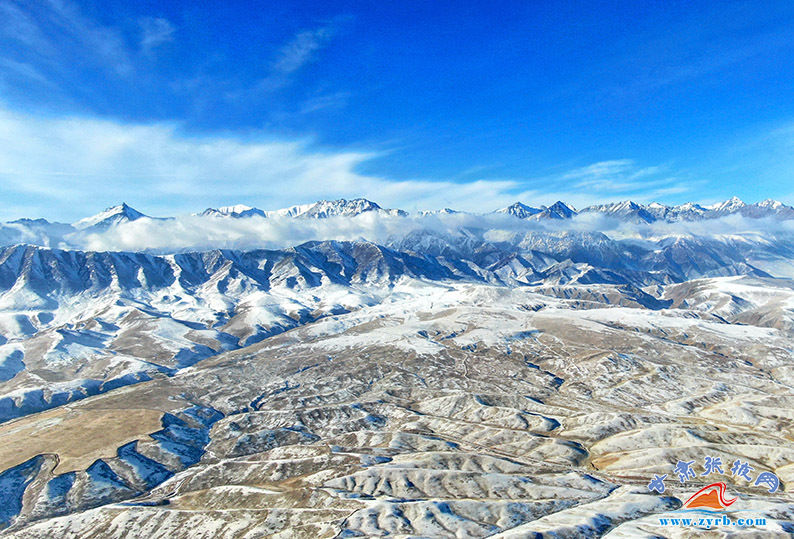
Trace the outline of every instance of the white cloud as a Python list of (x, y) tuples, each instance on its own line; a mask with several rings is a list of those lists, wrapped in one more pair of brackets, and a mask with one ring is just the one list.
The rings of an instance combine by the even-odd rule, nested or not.
[(268, 66), (267, 75), (261, 79), (251, 88), (245, 91), (237, 91), (229, 92), (227, 97), (234, 100), (248, 98), (252, 95), (271, 93), (290, 85), (295, 74), (307, 65), (314, 61), (319, 51), (328, 45), (331, 39), (338, 31), (338, 26), (343, 19), (337, 19), (319, 27), (301, 31), (297, 33), (276, 52), (275, 58)]
[(176, 29), (173, 24), (164, 18), (158, 17), (144, 17), (139, 22), (141, 30), (141, 38), (140, 45), (142, 50), (147, 53), (159, 46), (167, 42), (172, 41)]
[(668, 174), (664, 166), (641, 166), (631, 159), (619, 159), (599, 162), (575, 169), (562, 175), (562, 179), (570, 181), (572, 187), (576, 190), (584, 192), (596, 192), (603, 193), (609, 196), (624, 195), (632, 198), (639, 202), (649, 201), (675, 194), (680, 194), (691, 190), (693, 184), (691, 180), (686, 182), (675, 176)]
[(301, 104), (300, 111), (303, 114), (308, 114), (323, 110), (343, 108), (351, 95), (346, 92), (338, 92), (336, 93), (315, 96), (306, 100)]
[(49, 40), (31, 15), (19, 7), (15, 4), (8, 1), (2, 1), (0, 4), (0, 16), (2, 16), (3, 23), (0, 27), (0, 34), (7, 37), (48, 54), (54, 52), (50, 46)]
[(79, 117), (57, 118), (33, 117), (0, 109), (0, 179), (4, 192), (28, 204), (37, 198), (41, 214), (53, 218), (72, 220), (124, 200), (150, 213), (185, 213), (209, 206), (241, 202), (271, 208), (323, 199), (367, 197), (392, 206), (454, 206), (470, 210), (495, 208), (516, 197), (507, 192), (519, 186), (515, 181), (482, 181), (460, 184), (444, 181), (391, 181), (358, 173), (355, 168), (377, 154), (357, 151), (321, 151), (312, 149), (308, 141), (246, 140), (228, 136), (193, 137), (183, 134), (175, 123), (129, 125), (106, 120)]
[(305, 30), (298, 33), (287, 43), (280, 49), (277, 60), (274, 64), (273, 69), (278, 73), (291, 73), (298, 70), (311, 61), (317, 51), (322, 48), (334, 33), (334, 28), (331, 26), (324, 26), (319, 28), (310, 30)]
[[(72, 221), (124, 200), (151, 215), (169, 215), (192, 212), (211, 206), (243, 203), (269, 209), (326, 199), (366, 197), (386, 206), (410, 210), (448, 207), (484, 213), (519, 200), (532, 205), (550, 204), (560, 199), (579, 207), (608, 198), (615, 199), (622, 191), (597, 185), (583, 186), (583, 172), (565, 173), (545, 180), (546, 188), (528, 190), (520, 178), (473, 179), (469, 181), (442, 179), (393, 180), (359, 172), (359, 165), (379, 157), (377, 153), (364, 150), (318, 150), (307, 140), (288, 141), (263, 137), (245, 139), (230, 135), (195, 136), (184, 133), (177, 123), (130, 124), (88, 117), (41, 117), (12, 112), (0, 106), (0, 183), (8, 201), (27, 206), (39, 204), (39, 216)], [(624, 177), (644, 170), (628, 161), (620, 161)], [(2, 208), (4, 218), (22, 217), (10, 207)], [(592, 167), (605, 179), (607, 166), (598, 163)], [(668, 182), (657, 186), (657, 190), (678, 188)], [(632, 193), (639, 188), (631, 184)]]
[(127, 78), (134, 70), (131, 52), (119, 28), (102, 24), (84, 15), (79, 5), (68, 0), (50, 0), (17, 3), (6, 0), (0, 0), (0, 44), (15, 42), (23, 46), (21, 50), (16, 47), (0, 47), (0, 77), (15, 80), (22, 76), (33, 82), (41, 82), (45, 79), (53, 86), (76, 68), (100, 69), (107, 76)]
[(759, 235), (768, 239), (779, 233), (789, 237), (794, 231), (794, 221), (782, 221), (774, 219), (750, 219), (735, 215), (713, 220), (669, 223), (659, 222), (650, 224), (625, 222), (613, 217), (597, 214), (583, 214), (569, 220), (523, 220), (501, 214), (442, 214), (401, 217), (368, 212), (354, 217), (335, 217), (324, 219), (306, 219), (283, 217), (262, 218), (257, 216), (239, 219), (188, 215), (166, 220), (141, 219), (87, 235), (80, 233), (68, 236), (61, 246), (96, 251), (144, 251), (164, 253), (221, 248), (247, 250), (261, 248), (284, 248), (315, 240), (367, 240), (382, 244), (397, 242), (418, 231), (429, 231), (453, 237), (459, 236), (463, 228), (490, 241), (515, 241), (528, 232), (558, 232), (565, 231), (602, 233), (612, 238), (657, 241), (666, 237), (690, 236), (713, 237), (717, 234), (727, 237)]

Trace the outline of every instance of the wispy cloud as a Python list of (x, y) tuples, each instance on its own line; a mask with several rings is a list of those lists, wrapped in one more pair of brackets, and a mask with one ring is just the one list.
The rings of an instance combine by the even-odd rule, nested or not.
[(171, 22), (164, 18), (160, 17), (144, 17), (139, 22), (141, 33), (140, 45), (141, 49), (144, 53), (149, 53), (158, 46), (168, 42), (173, 41), (176, 28)]
[[(639, 194), (642, 200), (661, 192), (684, 188), (663, 176), (651, 183), (655, 168), (638, 166), (628, 159), (594, 164), (544, 179), (545, 188), (528, 189), (521, 178), (478, 178), (475, 174), (463, 179), (429, 178), (398, 180), (358, 172), (361, 165), (377, 158), (378, 152), (342, 150), (334, 151), (315, 149), (309, 140), (282, 140), (265, 137), (243, 138), (227, 135), (188, 135), (175, 123), (132, 124), (87, 117), (50, 118), (25, 115), (0, 108), (0, 183), (7, 198), (21, 205), (39, 204), (38, 214), (70, 221), (124, 200), (156, 213), (189, 212), (209, 206), (245, 203), (269, 209), (324, 199), (366, 197), (385, 205), (411, 210), (448, 207), (471, 211), (490, 211), (519, 200), (534, 205), (549, 204), (559, 199), (581, 206), (621, 197), (629, 192)], [(604, 184), (615, 175), (628, 185), (624, 188)], [(13, 206), (5, 208), (3, 218), (22, 217), (11, 213)], [(655, 183), (652, 190), (642, 193), (641, 186)]]
[(335, 27), (330, 25), (314, 29), (302, 31), (298, 33), (286, 44), (279, 51), (278, 57), (273, 66), (274, 73), (288, 74), (296, 71), (301, 68), (312, 60), (316, 52), (324, 46), (335, 32)]
[[(651, 68), (647, 67), (638, 74), (632, 83), (623, 89), (615, 89), (616, 94), (621, 95), (628, 91), (636, 91), (649, 92), (661, 87), (703, 77), (744, 64), (755, 59), (781, 54), (791, 47), (790, 27), (754, 35), (752, 39), (738, 39), (727, 42), (719, 42), (717, 46), (712, 42), (719, 40), (714, 36), (697, 36), (701, 39), (686, 39), (685, 41), (689, 48), (688, 54), (681, 53), (681, 57), (666, 65), (655, 65)], [(668, 37), (681, 35), (667, 30)]]
[(92, 60), (104, 68), (121, 75), (129, 75), (133, 69), (129, 51), (119, 30), (110, 26), (103, 25), (83, 15), (78, 5), (67, 0), (49, 0), (44, 3), (44, 9), (39, 11), (39, 17), (43, 20), (43, 24), (55, 27), (57, 32), (49, 34), (51, 40), (56, 40), (53, 44), (57, 49), (62, 50), (70, 44), (73, 48), (75, 53)]
[(227, 136), (188, 136), (174, 123), (132, 124), (82, 117), (54, 118), (33, 117), (0, 109), (0, 182), (7, 197), (26, 203), (36, 200), (41, 208), (39, 214), (62, 219), (73, 219), (95, 212), (97, 206), (111, 205), (123, 199), (147, 207), (154, 211), (192, 211), (209, 205), (242, 202), (268, 207), (278, 207), (325, 198), (364, 196), (390, 205), (410, 207), (422, 204), (429, 207), (452, 205), (465, 209), (474, 209), (483, 205), (495, 208), (516, 196), (508, 193), (520, 186), (516, 181), (482, 181), (459, 184), (447, 181), (393, 181), (359, 173), (357, 167), (378, 155), (367, 151), (321, 151), (313, 149), (309, 141), (288, 141), (268, 139), (249, 140)]
[(21, 62), (6, 58), (0, 58), (0, 72), (8, 74), (11, 73), (20, 77), (35, 81), (40, 83), (49, 84), (49, 81), (45, 75), (38, 69), (30, 63)]
[(338, 109), (344, 107), (350, 96), (350, 92), (337, 92), (335, 93), (322, 95), (318, 95), (308, 99), (302, 103), (300, 110), (301, 113), (306, 114), (329, 109)]
[(632, 159), (621, 159), (598, 162), (566, 172), (560, 176), (560, 181), (569, 182), (571, 190), (590, 193), (601, 193), (607, 196), (626, 196), (635, 198), (639, 202), (651, 200), (655, 198), (684, 193), (691, 190), (693, 184), (692, 180), (685, 181), (669, 172), (664, 166), (641, 166)]
[[(702, 156), (701, 168), (708, 171), (713, 177), (739, 177), (748, 179), (737, 186), (742, 197), (762, 199), (770, 197), (770, 193), (783, 200), (794, 200), (794, 122), (790, 118), (785, 121), (765, 124), (735, 135), (730, 142)], [(710, 199), (715, 202), (719, 200), (718, 196)]]
[[(139, 36), (128, 30), (121, 21), (118, 25), (104, 24), (84, 13), (78, 4), (69, 0), (43, 0), (39, 2), (16, 2), (12, 0), (0, 0), (0, 78), (6, 99), (17, 98), (25, 100), (29, 94), (39, 96), (39, 102), (70, 100), (83, 94), (87, 97), (91, 90), (83, 88), (81, 78), (85, 75), (94, 78), (98, 72), (108, 85), (119, 84), (136, 85), (134, 76), (141, 73), (154, 50), (173, 39), (176, 29), (169, 20), (159, 17), (145, 17), (138, 20)], [(90, 97), (104, 97), (101, 93)]]
[(333, 217), (325, 219), (305, 219), (285, 217), (264, 217), (230, 218), (184, 215), (165, 220), (140, 219), (96, 232), (77, 232), (54, 238), (33, 235), (23, 227), (11, 225), (0, 231), (0, 242), (18, 242), (20, 234), (28, 241), (50, 246), (99, 251), (146, 251), (162, 253), (223, 248), (235, 249), (281, 248), (315, 240), (367, 240), (382, 244), (399, 245), (402, 240), (420, 231), (435, 233), (448, 237), (460, 236), (465, 228), (467, 237), (474, 235), (490, 241), (520, 243), (527, 233), (539, 232), (558, 233), (566, 231), (585, 233), (598, 232), (614, 239), (648, 240), (657, 241), (667, 237), (685, 235), (711, 237), (717, 235), (734, 236), (738, 235), (791, 236), (794, 231), (794, 221), (783, 221), (771, 218), (753, 219), (735, 215), (709, 221), (679, 222), (634, 223), (599, 214), (583, 214), (568, 220), (523, 220), (502, 214), (449, 214), (396, 216), (367, 212), (354, 217)]
[(0, 39), (7, 45), (0, 48), (0, 57), (5, 61), (1, 67), (6, 73), (9, 68), (23, 64), (30, 67), (26, 73), (17, 69), (16, 75), (33, 75), (37, 78), (59, 78), (77, 66), (86, 65), (104, 70), (109, 75), (125, 77), (133, 73), (133, 63), (130, 51), (119, 29), (101, 24), (83, 14), (78, 5), (67, 0), (45, 0), (41, 2), (19, 3), (8, 0), (0, 0)]
[[(267, 75), (258, 81), (254, 87), (247, 93), (265, 94), (277, 91), (290, 85), (294, 75), (317, 58), (318, 53), (329, 44), (332, 38), (338, 33), (342, 19), (340, 18), (313, 29), (306, 29), (297, 33), (287, 42), (278, 49), (274, 59), (268, 66)], [(236, 92), (230, 97), (239, 97)]]
[(33, 15), (9, 0), (5, 0), (0, 3), (0, 15), (2, 15), (3, 24), (0, 24), (0, 34), (5, 38), (21, 43), (47, 55), (54, 54), (55, 50), (46, 34), (42, 30)]

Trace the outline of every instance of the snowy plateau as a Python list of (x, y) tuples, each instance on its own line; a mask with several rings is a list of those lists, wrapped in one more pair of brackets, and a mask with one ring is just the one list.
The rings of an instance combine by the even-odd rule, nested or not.
[[(577, 209), (560, 201), (548, 207), (518, 203), (487, 214), (387, 209), (365, 199), (325, 201), (271, 211), (238, 204), (175, 217), (150, 217), (124, 203), (71, 224), (24, 218), (0, 226), (0, 535), (21, 538), (80, 537), (237, 537), (791, 537), (794, 523), (794, 208), (773, 200), (748, 205), (736, 198), (712, 205), (619, 202)], [(702, 462), (705, 456), (720, 457), (726, 472), (718, 478), (739, 501), (724, 513), (735, 519), (747, 514), (767, 519), (763, 528), (662, 527), (658, 522), (716, 476), (679, 480), (672, 470), (678, 461)], [(736, 459), (781, 480), (773, 494), (729, 472)], [(647, 488), (655, 474), (667, 476), (664, 494)]]

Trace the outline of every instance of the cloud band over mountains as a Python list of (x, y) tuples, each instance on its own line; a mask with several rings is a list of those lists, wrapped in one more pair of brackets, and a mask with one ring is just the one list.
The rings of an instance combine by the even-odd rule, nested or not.
[[(496, 212), (483, 214), (444, 211), (427, 213), (397, 214), (397, 210), (372, 210), (354, 214), (312, 218), (298, 217), (272, 212), (266, 217), (256, 214), (240, 217), (194, 214), (165, 218), (151, 218), (125, 206), (135, 216), (131, 221), (109, 210), (98, 216), (112, 215), (104, 222), (88, 219), (86, 224), (76, 223), (76, 227), (44, 221), (21, 220), (0, 225), (0, 246), (25, 243), (57, 248), (91, 251), (120, 251), (164, 253), (218, 249), (247, 250), (265, 248), (280, 249), (311, 241), (337, 240), (344, 241), (365, 240), (384, 245), (400, 244), (405, 238), (422, 235), (456, 241), (469, 236), (492, 242), (510, 242), (527, 233), (543, 233), (554, 235), (569, 233), (602, 234), (612, 239), (631, 239), (642, 242), (682, 236), (725, 237), (781, 236), (790, 238), (794, 231), (794, 221), (788, 213), (789, 207), (783, 206), (776, 212), (758, 218), (733, 212), (718, 217), (691, 220), (643, 222), (623, 215), (592, 211), (575, 214), (570, 218), (519, 218), (509, 214)], [(745, 206), (754, 210), (758, 206)]]

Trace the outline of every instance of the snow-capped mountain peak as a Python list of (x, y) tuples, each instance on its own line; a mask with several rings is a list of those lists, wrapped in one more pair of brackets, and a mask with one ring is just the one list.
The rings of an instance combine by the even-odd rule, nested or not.
[(528, 206), (520, 202), (516, 202), (511, 205), (496, 211), (496, 213), (504, 213), (522, 219), (528, 218), (541, 212), (541, 209)]
[(439, 210), (421, 210), (415, 213), (420, 216), (443, 215), (449, 215), (461, 213), (460, 211), (455, 210), (448, 208), (444, 208)]
[(238, 204), (236, 205), (219, 207), (218, 210), (219, 212), (229, 214), (237, 214), (245, 212), (254, 209), (253, 207), (242, 204)]
[(707, 209), (711, 210), (718, 213), (731, 213), (736, 211), (746, 206), (746, 205), (742, 200), (735, 196), (727, 200), (707, 207)]
[(313, 205), (304, 215), (307, 217), (322, 218), (336, 216), (352, 216), (371, 211), (377, 211), (382, 209), (378, 204), (363, 198), (359, 198), (350, 200), (342, 199), (329, 201), (325, 200), (320, 201)]
[(639, 222), (653, 222), (658, 218), (650, 212), (663, 213), (669, 209), (659, 203), (654, 206), (649, 205), (647, 208), (631, 200), (626, 200), (620, 202), (590, 206), (582, 210), (582, 212), (595, 212), (602, 213)]
[(636, 210), (642, 207), (635, 202), (631, 200), (626, 200), (617, 203), (616, 202), (614, 206), (616, 210)]
[(302, 215), (306, 213), (316, 203), (311, 203), (307, 204), (295, 205), (288, 207), (269, 211), (265, 212), (267, 217), (297, 217)]
[(266, 216), (265, 212), (257, 208), (241, 204), (229, 206), (224, 206), (217, 208), (208, 208), (199, 214), (205, 216), (232, 217), (236, 218), (256, 216), (264, 217)]
[(688, 202), (677, 206), (675, 206), (675, 209), (685, 211), (697, 210), (702, 211), (704, 208), (698, 204), (693, 202)]
[(125, 203), (108, 208), (101, 212), (93, 216), (85, 218), (73, 223), (74, 228), (81, 230), (97, 227), (100, 228), (106, 228), (117, 224), (136, 220), (147, 216), (131, 207)]
[[(630, 200), (626, 200), (624, 201), (590, 206), (581, 211), (598, 211), (608, 213), (624, 213), (630, 211), (635, 211), (641, 208), (640, 205)], [(664, 207), (659, 205), (657, 206)]]
[(772, 199), (767, 199), (763, 201), (758, 203), (757, 202), (757, 206), (776, 210), (780, 209), (785, 206), (782, 202)]
[(397, 209), (387, 209), (383, 208), (376, 203), (363, 198), (358, 198), (354, 199), (322, 200), (315, 203), (294, 206), (270, 212), (267, 214), (281, 216), (307, 218), (350, 217), (362, 214), (368, 212), (376, 212), (383, 214), (399, 216), (404, 216), (408, 214), (405, 211)]
[(578, 214), (575, 209), (561, 201), (558, 201), (548, 207), (543, 207), (541, 211), (534, 216), (535, 218), (540, 219), (548, 218), (553, 219), (569, 219)]

